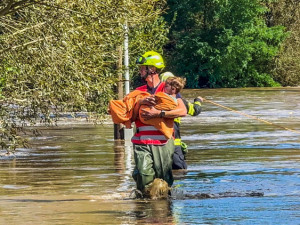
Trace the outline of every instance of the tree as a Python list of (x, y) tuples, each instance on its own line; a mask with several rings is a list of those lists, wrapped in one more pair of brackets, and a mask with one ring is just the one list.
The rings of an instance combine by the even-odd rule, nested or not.
[[(22, 127), (26, 125), (33, 125), (38, 121), (49, 123), (57, 119), (60, 112), (76, 112), (80, 111), (96, 113), (99, 118), (106, 115), (108, 101), (115, 96), (114, 90), (117, 80), (116, 62), (118, 58), (117, 46), (123, 45), (124, 25), (126, 20), (131, 28), (130, 36), (131, 40), (130, 50), (134, 58), (140, 48), (139, 43), (148, 43), (143, 48), (161, 48), (165, 41), (164, 23), (160, 18), (161, 11), (164, 5), (164, 1), (144, 0), (137, 2), (133, 0), (91, 1), (75, 0), (73, 1), (32, 1), (33, 4), (29, 5), (4, 16), (0, 17), (1, 24), (0, 45), (1, 62), (0, 66), (2, 95), (0, 110), (1, 126), (1, 144), (3, 148), (9, 148), (13, 149), (24, 141), (18, 134)], [(147, 32), (152, 34), (147, 36)]]
[(273, 75), (275, 80), (284, 86), (300, 86), (300, 42), (299, 38), (300, 34), (300, 2), (297, 0), (278, 0), (270, 2), (267, 6), (270, 10), (266, 18), (268, 26), (283, 25), (286, 29), (289, 34), (288, 38), (284, 41), (282, 45), (282, 49), (279, 54), (276, 58), (274, 65)]
[(172, 59), (173, 70), (178, 74), (187, 77), (187, 85), (192, 88), (204, 86), (211, 87), (235, 87), (258, 86), (271, 86), (278, 85), (272, 78), (270, 74), (270, 64), (278, 52), (279, 46), (285, 37), (284, 28), (280, 26), (267, 27), (263, 16), (267, 9), (262, 4), (262, 0), (219, 0), (207, 1), (203, 0), (195, 1), (185, 0), (181, 1), (175, 0), (169, 0), (168, 4), (170, 7), (169, 11), (165, 17), (169, 24), (172, 25), (170, 33), (170, 43), (165, 47), (169, 52), (169, 58)]

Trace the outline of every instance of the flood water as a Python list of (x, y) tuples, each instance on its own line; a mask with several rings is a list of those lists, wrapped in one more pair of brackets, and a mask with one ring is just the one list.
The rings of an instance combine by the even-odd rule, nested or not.
[[(182, 138), (190, 147), (187, 155), (188, 171), (175, 171), (174, 198), (170, 200), (142, 200), (130, 199), (129, 195), (135, 186), (131, 173), (133, 169), (132, 146), (118, 143), (113, 140), (113, 128), (112, 124), (100, 125), (71, 125), (48, 128), (42, 128), (42, 136), (32, 137), (30, 141), (32, 145), (30, 149), (18, 149), (15, 157), (0, 158), (0, 224), (137, 224), (300, 224), (300, 134), (252, 119), (208, 103), (203, 103), (203, 112), (197, 117), (186, 116), (182, 121)], [(182, 95), (190, 100), (199, 95), (215, 102), (290, 129), (300, 131), (300, 88), (256, 88), (252, 89), (243, 89), (185, 90)], [(251, 193), (263, 193), (263, 196), (251, 196)]]

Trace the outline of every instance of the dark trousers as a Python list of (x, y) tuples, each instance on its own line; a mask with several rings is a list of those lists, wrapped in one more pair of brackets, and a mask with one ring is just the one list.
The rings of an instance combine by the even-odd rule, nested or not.
[(185, 158), (180, 145), (176, 145), (175, 148), (173, 157), (173, 161), (172, 168), (176, 170), (177, 169), (187, 169), (187, 163), (185, 162)]

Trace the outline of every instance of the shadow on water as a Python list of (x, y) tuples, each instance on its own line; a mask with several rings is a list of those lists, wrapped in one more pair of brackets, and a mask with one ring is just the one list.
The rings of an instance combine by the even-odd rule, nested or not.
[[(197, 117), (186, 117), (182, 119), (182, 137), (189, 147), (187, 155), (188, 171), (174, 171), (175, 181), (171, 200), (150, 200), (130, 199), (129, 195), (136, 186), (131, 176), (133, 168), (132, 147), (113, 140), (113, 125), (72, 125), (42, 129), (42, 136), (31, 138), (32, 149), (19, 149), (15, 157), (0, 158), (0, 224), (177, 224), (300, 224), (300, 205), (299, 201), (300, 193), (300, 138), (298, 134), (252, 120), (209, 104), (204, 103), (201, 115)], [(300, 88), (277, 88), (275, 89), (244, 89), (186, 90), (182, 93), (189, 101), (199, 95), (219, 103), (296, 130), (300, 129)]]

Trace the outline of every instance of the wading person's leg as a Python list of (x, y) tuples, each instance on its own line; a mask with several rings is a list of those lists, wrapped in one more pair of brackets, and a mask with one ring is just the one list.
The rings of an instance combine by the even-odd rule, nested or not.
[(174, 149), (174, 142), (172, 138), (164, 145), (134, 145), (134, 157), (136, 165), (132, 175), (135, 181), (136, 181), (137, 189), (143, 193), (145, 191), (145, 187), (151, 183), (155, 178), (160, 178), (166, 181), (170, 187), (173, 184), (172, 165)]
[(154, 164), (155, 178), (160, 178), (166, 181), (170, 187), (173, 183), (172, 164), (173, 160), (174, 148), (174, 143), (173, 139), (169, 139), (167, 143), (165, 145), (161, 146), (152, 146), (153, 160)]
[(136, 182), (137, 189), (141, 191), (142, 192), (144, 192), (145, 186), (150, 183), (155, 179), (155, 172), (153, 166), (152, 150), (150, 146), (151, 145), (135, 145), (134, 148), (134, 152), (135, 168), (132, 175), (134, 179)]

